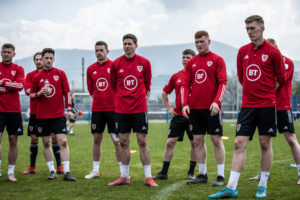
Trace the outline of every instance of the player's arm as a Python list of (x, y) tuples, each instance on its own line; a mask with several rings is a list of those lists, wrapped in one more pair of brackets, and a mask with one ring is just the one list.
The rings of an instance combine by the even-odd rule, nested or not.
[(89, 93), (92, 97), (93, 94), (93, 86), (92, 75), (90, 66), (87, 70), (86, 76), (87, 86)]
[(168, 95), (169, 94), (173, 91), (175, 87), (174, 76), (174, 74), (169, 81), (167, 85), (164, 86), (162, 94), (162, 99), (165, 106), (167, 110), (170, 114), (175, 116), (177, 115), (173, 108), (171, 106), (169, 102)]
[(115, 60), (112, 64), (110, 72), (110, 81), (112, 89), (116, 94), (117, 84), (117, 67), (116, 62)]
[(276, 81), (278, 82), (279, 86), (283, 84), (286, 80), (286, 72), (283, 58), (279, 50), (277, 49), (275, 49), (272, 55), (272, 63), (274, 67), (275, 71)]
[(39, 97), (37, 96), (37, 92), (32, 92), (33, 79), (33, 75), (32, 77), (31, 73), (28, 73), (26, 76), (24, 86), (25, 94), (31, 98), (35, 98)]
[(150, 95), (151, 77), (152, 79), (151, 65), (149, 61), (147, 61), (145, 66), (144, 75), (144, 82), (146, 90), (146, 96), (147, 100), (149, 99)]
[(183, 85), (181, 89), (182, 102), (183, 106), (182, 110), (184, 117), (189, 118), (188, 115), (190, 112), (189, 106), (188, 103), (190, 91), (192, 71), (192, 64), (191, 60), (187, 62), (186, 67), (184, 72), (184, 76)]
[(62, 85), (63, 93), (65, 101), (65, 106), (67, 109), (67, 114), (69, 118), (70, 119), (74, 119), (75, 116), (74, 115), (72, 108), (71, 96), (68, 80), (66, 75), (65, 72), (61, 71)]
[(289, 80), (293, 78), (294, 70), (294, 64), (292, 60), (289, 60), (288, 65), (289, 66), (287, 71), (286, 69), (286, 80)]
[(237, 73), (238, 79), (241, 85), (243, 85), (243, 63), (242, 65), (243, 58), (242, 51), (243, 50), (239, 49), (237, 57)]
[(225, 93), (227, 85), (227, 79), (226, 66), (224, 61), (221, 57), (219, 58), (218, 58), (216, 63), (217, 77), (218, 87), (217, 94), (214, 100), (210, 107), (211, 115), (212, 116), (217, 115), (221, 107), (221, 104), (223, 100)]
[(19, 91), (23, 90), (24, 84), (24, 69), (22, 67), (18, 67), (17, 72), (16, 70), (16, 74), (15, 81), (14, 82), (10, 82), (5, 80), (3, 80), (0, 86), (3, 86), (7, 89), (5, 90), (12, 91)]

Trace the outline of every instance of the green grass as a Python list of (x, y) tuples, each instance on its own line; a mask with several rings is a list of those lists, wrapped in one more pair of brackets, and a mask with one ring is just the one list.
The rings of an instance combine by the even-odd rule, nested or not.
[[(208, 184), (196, 185), (189, 186), (185, 184), (187, 172), (189, 165), (189, 153), (190, 149), (188, 139), (186, 135), (184, 141), (176, 144), (175, 154), (169, 170), (169, 180), (165, 181), (161, 180), (157, 181), (159, 188), (152, 188), (144, 186), (144, 174), (142, 165), (140, 161), (138, 153), (132, 154), (131, 159), (130, 168), (131, 184), (127, 186), (122, 186), (110, 187), (106, 185), (119, 177), (119, 167), (115, 158), (113, 150), (113, 145), (108, 134), (105, 133), (102, 145), (102, 156), (100, 166), (100, 178), (91, 180), (85, 180), (84, 176), (89, 173), (92, 168), (92, 150), (93, 138), (91, 134), (89, 125), (76, 125), (74, 129), (76, 136), (68, 136), (68, 142), (70, 150), (70, 166), (72, 175), (78, 179), (76, 182), (64, 182), (61, 174), (57, 180), (49, 181), (45, 178), (50, 175), (43, 156), (41, 140), (39, 144), (39, 152), (37, 160), (37, 174), (25, 176), (21, 173), (29, 166), (29, 147), (30, 139), (26, 133), (20, 137), (18, 142), (19, 148), (19, 154), (15, 170), (15, 174), (19, 181), (16, 183), (8, 183), (6, 175), (8, 166), (7, 161), (8, 142), (7, 133), (4, 133), (2, 140), (2, 171), (3, 177), (0, 178), (0, 199), (173, 199), (207, 199), (208, 194), (217, 192), (221, 187), (213, 188), (211, 185), (215, 179), (217, 170), (212, 145), (210, 140), (207, 136), (207, 163), (209, 180)], [(274, 160), (271, 172), (271, 178), (268, 184), (268, 199), (300, 199), (299, 185), (296, 185), (297, 177), (297, 170), (288, 165), (294, 162), (288, 145), (283, 136), (282, 134), (273, 139)], [(258, 182), (249, 182), (248, 178), (256, 175), (259, 170), (260, 147), (259, 147), (257, 134), (256, 133), (253, 141), (249, 143), (247, 151), (247, 160), (238, 185), (239, 199), (253, 199), (255, 194)], [(148, 137), (148, 141), (151, 155), (152, 174), (154, 175), (161, 170), (162, 165), (163, 153), (168, 131), (168, 124), (150, 124)], [(225, 175), (227, 181), (229, 177), (233, 148), (235, 129), (235, 123), (224, 123), (225, 136), (229, 136), (229, 140), (224, 140), (226, 151)], [(131, 149), (138, 150), (135, 134), (131, 134)], [(300, 123), (295, 123), (296, 130), (300, 130)]]

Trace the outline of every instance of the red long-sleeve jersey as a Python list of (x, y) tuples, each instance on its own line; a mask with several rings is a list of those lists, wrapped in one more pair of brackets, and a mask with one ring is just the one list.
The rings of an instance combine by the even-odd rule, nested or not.
[(39, 72), (38, 70), (34, 70), (26, 75), (24, 87), (25, 91), (25, 94), (29, 96), (30, 98), (30, 114), (36, 114), (36, 107), (38, 102), (37, 93), (32, 93), (31, 90), (34, 76)]
[(150, 94), (151, 76), (152, 78), (151, 69), (151, 65), (148, 59), (141, 56), (137, 55), (131, 58), (128, 58), (124, 55), (115, 60), (112, 65), (111, 70), (111, 85), (116, 94), (115, 112), (120, 113), (128, 113), (126, 114), (135, 113), (140, 113), (148, 111), (147, 107), (147, 103), (146, 96)]
[(283, 57), (285, 66), (286, 77), (286, 81), (276, 90), (276, 94), (277, 110), (290, 110), (291, 108), (291, 96), (292, 82), (294, 70), (294, 64), (292, 60), (286, 57)]
[(274, 46), (268, 42), (264, 41), (264, 43), (255, 50), (253, 43), (250, 43), (240, 48), (237, 57), (237, 73), (239, 80), (243, 87), (242, 107), (265, 107), (276, 106), (276, 80), (281, 86), (285, 81), (285, 72), (283, 59), (279, 50)]
[(15, 112), (20, 113), (21, 111), (19, 93), (23, 88), (24, 80), (24, 69), (20, 66), (17, 65), (13, 63), (7, 64), (2, 63), (4, 62), (0, 62), (0, 80), (4, 81), (0, 87), (0, 112)]
[(37, 119), (41, 119), (56, 118), (65, 116), (64, 105), (64, 97), (65, 99), (65, 107), (71, 107), (71, 99), (69, 94), (70, 90), (67, 78), (65, 72), (56, 68), (52, 67), (52, 68), (46, 71), (44, 69), (34, 76), (33, 83), (31, 91), (33, 93), (37, 93), (41, 88), (45, 86), (45, 80), (48, 80), (49, 84), (49, 90), (48, 94), (40, 96), (37, 104), (36, 113)]
[(183, 94), (183, 89), (184, 75), (184, 71), (182, 70), (178, 72), (174, 74), (173, 74), (168, 83), (164, 86), (163, 91), (169, 94), (175, 89), (175, 102), (176, 108), (175, 106), (174, 110), (176, 113), (177, 114), (183, 116), (182, 110)]
[(114, 111), (115, 109), (115, 94), (112, 89), (111, 87), (110, 78), (110, 73), (112, 62), (111, 60), (107, 60), (106, 62), (101, 65), (100, 63), (96, 62), (87, 68), (87, 85), (89, 93), (93, 98), (92, 111)]
[(199, 54), (194, 57), (188, 61), (186, 65), (186, 69), (184, 73), (185, 80), (184, 85), (184, 100), (183, 104), (184, 106), (188, 105), (189, 95), (191, 92), (191, 96), (190, 109), (209, 109), (212, 103), (214, 102), (218, 104), (221, 109), (221, 104), (225, 94), (227, 83), (226, 65), (222, 57), (209, 51), (207, 54), (203, 55)]

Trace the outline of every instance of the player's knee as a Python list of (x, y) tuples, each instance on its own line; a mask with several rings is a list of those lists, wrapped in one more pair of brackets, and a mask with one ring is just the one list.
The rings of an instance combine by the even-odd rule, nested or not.
[(173, 148), (175, 146), (176, 142), (172, 140), (168, 140), (166, 146), (168, 148)]
[(269, 142), (265, 141), (261, 141), (260, 144), (262, 152), (263, 151), (267, 151), (271, 146), (271, 144)]
[(234, 150), (237, 151), (242, 151), (243, 149), (243, 145), (242, 141), (238, 140), (235, 140), (234, 145)]
[(141, 139), (138, 140), (138, 145), (143, 148), (147, 146), (147, 142), (145, 138)]

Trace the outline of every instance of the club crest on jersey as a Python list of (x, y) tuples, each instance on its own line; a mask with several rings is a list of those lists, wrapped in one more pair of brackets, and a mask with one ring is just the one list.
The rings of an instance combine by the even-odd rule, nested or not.
[(212, 66), (213, 62), (214, 61), (207, 61), (207, 65), (208, 67)]
[(11, 71), (11, 73), (14, 77), (16, 75), (16, 71)]
[(53, 77), (55, 81), (58, 81), (59, 77), (59, 76), (54, 75)]
[(141, 72), (143, 70), (143, 66), (137, 66), (138, 71)]
[(96, 128), (96, 124), (92, 124), (92, 129), (95, 130)]
[(110, 75), (110, 68), (107, 68), (107, 71)]
[(32, 131), (33, 131), (34, 126), (33, 128), (33, 126), (29, 126), (29, 130)]
[(262, 61), (264, 62), (268, 59), (268, 55), (262, 54)]

